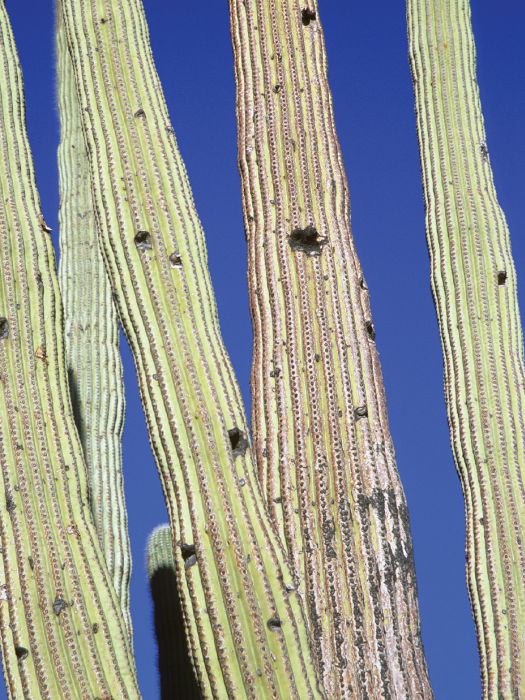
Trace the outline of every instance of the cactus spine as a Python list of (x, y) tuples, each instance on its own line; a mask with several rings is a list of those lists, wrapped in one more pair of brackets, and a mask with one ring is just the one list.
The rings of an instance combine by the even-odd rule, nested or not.
[[(199, 699), (200, 695), (188, 654), (179, 596), (177, 592), (175, 563), (173, 555), (172, 539), (169, 525), (158, 526), (151, 534), (147, 546), (147, 567), (151, 593), (153, 599), (155, 630), (158, 648), (158, 666), (160, 681), (160, 700), (171, 700), (178, 697), (188, 700)], [(189, 555), (185, 562), (186, 567), (191, 565), (193, 555)]]
[(426, 212), (426, 228), (431, 261), (431, 279), (442, 343), (445, 368), (445, 391), (453, 450), (465, 497), (467, 533), (467, 580), (477, 628), (481, 660), (484, 698), (516, 698), (525, 696), (525, 556), (523, 534), (525, 530), (525, 380), (522, 337), (516, 293), (516, 279), (506, 221), (498, 203), (489, 160), (475, 70), (475, 47), (471, 27), (469, 2), (445, 0), (407, 0), (410, 58), (414, 82)]
[(254, 359), (252, 372), (254, 449), (260, 477), (273, 518), (287, 544), (306, 599), (314, 651), (329, 698), (432, 697), (420, 638), (415, 576), (407, 509), (395, 462), (368, 294), (350, 232), (348, 187), (336, 134), (327, 77), (324, 41), (316, 4), (287, 0), (230, 0), (237, 94), (240, 168), (249, 260), (249, 294), (254, 327)]
[(0, 3), (0, 285), (0, 484), (2, 499), (0, 506), (1, 565), (0, 570), (0, 630), (3, 664), (8, 691), (11, 698), (138, 698), (138, 694), (127, 632), (93, 527), (87, 501), (86, 470), (69, 400), (64, 355), (61, 306), (49, 231), (41, 215), (25, 128), (24, 100), (21, 73), (4, 1)]
[(61, 126), (61, 141), (58, 153), (60, 196), (60, 250), (59, 279), (64, 307), (66, 356), (68, 361), (69, 380), (74, 412), (88, 471), (89, 500), (97, 534), (128, 625), (131, 633), (131, 619), (129, 613), (129, 582), (131, 571), (131, 560), (123, 483), (121, 445), (125, 399), (119, 344), (118, 321), (105, 268), (98, 246), (90, 185), (89, 165), (82, 129), (72, 69), (61, 19), (57, 17), (56, 34), (58, 97)]
[(100, 244), (121, 320), (133, 350), (152, 443), (167, 500), (172, 530), (178, 583), (191, 654), (204, 696), (306, 698), (319, 696), (298, 592), (294, 591), (285, 554), (265, 512), (254, 471), (238, 389), (219, 332), (217, 315), (207, 269), (204, 239), (152, 59), (142, 3), (136, 0), (89, 3), (75, 0), (60, 0), (74, 71), (88, 149)]

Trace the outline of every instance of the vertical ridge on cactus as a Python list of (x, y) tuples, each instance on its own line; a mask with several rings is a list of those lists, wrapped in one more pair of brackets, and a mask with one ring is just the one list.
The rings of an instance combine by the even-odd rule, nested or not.
[[(233, 372), (220, 337), (216, 309), (207, 268), (204, 239), (151, 54), (142, 3), (136, 0), (106, 3), (60, 0), (75, 76), (89, 158), (98, 229), (103, 255), (121, 320), (134, 355), (151, 440), (167, 500), (171, 524), (178, 585), (192, 659), (204, 696), (309, 698), (321, 695), (313, 666), (299, 594), (289, 588), (291, 575), (285, 553), (264, 509), (247, 439), (247, 428)], [(281, 622), (279, 628), (267, 624), (277, 617)], [(196, 557), (192, 566), (185, 566), (189, 556)], [(231, 439), (233, 429), (237, 430), (235, 447)]]
[(61, 125), (61, 140), (58, 152), (60, 199), (60, 247), (59, 280), (64, 308), (66, 355), (73, 408), (87, 467), (90, 506), (98, 537), (131, 634), (131, 619), (129, 611), (129, 583), (131, 572), (131, 560), (122, 470), (122, 436), (125, 402), (122, 365), (120, 356), (118, 320), (109, 282), (98, 246), (90, 183), (89, 163), (84, 140), (71, 63), (61, 19), (56, 17), (56, 46), (59, 114)]
[(385, 398), (367, 290), (351, 236), (348, 189), (334, 123), (323, 36), (316, 3), (293, 0), (230, 0), (236, 83), (240, 165), (245, 222), (248, 240), (250, 305), (254, 326), (254, 358), (252, 370), (254, 447), (259, 476), (274, 521), (285, 540), (306, 601), (315, 657), (329, 698), (432, 697), (421, 641), (412, 546), (406, 502), (398, 474), (388, 424)]
[(9, 695), (13, 698), (138, 698), (138, 693), (127, 631), (93, 526), (87, 500), (86, 470), (69, 400), (64, 354), (61, 305), (49, 230), (41, 214), (25, 127), (24, 94), (17, 54), (4, 2), (0, 2), (0, 265), (0, 448), (0, 549), (0, 633), (4, 671)]
[(484, 698), (525, 697), (525, 556), (523, 536), (525, 529), (525, 391), (522, 333), (517, 303), (516, 278), (507, 226), (495, 192), (476, 78), (475, 49), (467, 0), (407, 0), (407, 10), (411, 69), (413, 75), (426, 211), (426, 229), (431, 262), (431, 279), (443, 349), (445, 370), (445, 393), (454, 455), (465, 495), (467, 535), (467, 581), (478, 634)]
[[(149, 537), (147, 548), (147, 567), (154, 612), (155, 632), (158, 650), (158, 666), (160, 685), (160, 700), (169, 700), (180, 697), (186, 700), (199, 699), (200, 695), (194, 670), (191, 664), (186, 645), (184, 623), (176, 583), (176, 573), (171, 534), (169, 525), (164, 525), (156, 528)], [(192, 558), (196, 555), (191, 555), (185, 561), (185, 567), (194, 565)]]

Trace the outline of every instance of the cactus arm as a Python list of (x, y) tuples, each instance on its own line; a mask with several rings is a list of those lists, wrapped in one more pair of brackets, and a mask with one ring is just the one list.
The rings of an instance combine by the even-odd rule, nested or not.
[[(169, 525), (158, 526), (151, 534), (147, 546), (147, 567), (154, 610), (155, 630), (158, 648), (158, 667), (160, 679), (160, 700), (170, 700), (179, 696), (188, 700), (200, 698), (196, 677), (189, 657), (186, 643), (184, 625), (176, 583), (176, 565), (173, 555), (172, 539)], [(197, 555), (187, 550), (184, 565), (186, 569), (193, 565)]]
[(324, 42), (316, 3), (293, 0), (230, 0), (239, 129), (239, 155), (245, 223), (248, 241), (248, 276), (251, 312), (254, 322), (254, 357), (252, 375), (254, 448), (260, 478), (273, 518), (287, 544), (305, 592), (315, 653), (329, 697), (432, 697), (420, 636), (411, 536), (405, 499), (398, 475), (388, 424), (383, 383), (376, 349), (368, 295), (350, 232), (348, 188), (335, 128), (327, 75)]
[(3, 664), (10, 698), (108, 697), (137, 699), (138, 693), (126, 629), (98, 543), (87, 504), (85, 467), (69, 400), (63, 345), (62, 312), (49, 230), (42, 219), (26, 133), (22, 77), (4, 2), (0, 2), (0, 285), (0, 530), (2, 563), (0, 569), (0, 631)]
[(57, 16), (56, 31), (58, 98), (61, 127), (61, 140), (58, 155), (61, 203), (59, 215), (60, 229), (60, 249), (59, 280), (64, 307), (66, 353), (74, 411), (87, 466), (91, 510), (96, 530), (115, 588), (120, 599), (123, 613), (131, 634), (131, 620), (129, 610), (129, 583), (131, 572), (131, 560), (123, 482), (121, 445), (125, 403), (122, 366), (119, 349), (118, 321), (109, 283), (98, 245), (90, 184), (89, 163), (85, 146), (72, 69), (61, 18)]
[[(60, 1), (71, 52), (89, 156), (99, 236), (119, 315), (134, 354), (151, 440), (168, 503), (182, 605), (193, 663), (204, 695), (219, 697), (315, 697), (319, 695), (298, 593), (286, 589), (291, 579), (285, 554), (264, 510), (246, 438), (247, 428), (232, 370), (219, 335), (216, 310), (209, 281), (203, 235), (153, 63), (142, 4), (136, 0), (105, 2)], [(184, 567), (184, 547), (194, 548), (197, 562), (191, 567)]]
[(475, 49), (468, 2), (407, 0), (410, 59), (413, 77), (426, 209), (426, 228), (431, 264), (431, 279), (443, 349), (445, 370), (445, 393), (454, 455), (465, 497), (467, 540), (467, 581), (476, 624), (480, 651), (484, 698), (512, 698), (525, 696), (525, 545), (522, 534), (525, 530), (525, 392), (522, 333), (517, 302), (516, 278), (507, 225), (498, 203), (489, 160), (475, 68)]

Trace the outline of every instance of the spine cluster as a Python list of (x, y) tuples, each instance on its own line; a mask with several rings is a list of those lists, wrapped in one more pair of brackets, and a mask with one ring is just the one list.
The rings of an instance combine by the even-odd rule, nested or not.
[(306, 603), (313, 650), (329, 698), (431, 697), (420, 634), (411, 538), (406, 503), (398, 475), (388, 423), (384, 391), (367, 288), (355, 250), (350, 229), (348, 188), (335, 128), (322, 29), (316, 4), (287, 0), (230, 0), (237, 94), (240, 169), (249, 261), (249, 294), (254, 327), (254, 358), (252, 371), (254, 448), (260, 481), (273, 520), (287, 546)]
[(525, 696), (525, 539), (525, 380), (522, 333), (516, 296), (516, 276), (510, 249), (509, 233), (494, 187), (476, 78), (474, 41), (471, 27), (469, 3), (465, 0), (408, 0), (408, 29), (424, 187), (427, 237), (431, 262), (431, 279), (444, 355), (446, 400), (453, 450), (465, 497), (467, 533), (467, 579), (478, 635), (485, 698), (516, 698)]
[(4, 2), (0, 2), (0, 443), (0, 632), (4, 673), (10, 698), (139, 698), (128, 633), (94, 529), (89, 508), (85, 465), (72, 413), (64, 358), (63, 319), (51, 239), (40, 209), (25, 126), (24, 100), (21, 71)]

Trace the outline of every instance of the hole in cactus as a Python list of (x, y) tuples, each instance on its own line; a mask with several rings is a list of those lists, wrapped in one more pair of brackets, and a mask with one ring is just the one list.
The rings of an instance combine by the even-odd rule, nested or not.
[(12, 497), (9, 493), (6, 493), (6, 508), (9, 514), (12, 514), (16, 508), (16, 505), (13, 498)]
[(308, 8), (304, 8), (302, 11), (301, 15), (302, 19), (302, 22), (304, 26), (309, 26), (310, 22), (316, 20), (316, 12)]
[(368, 415), (368, 411), (366, 405), (361, 405), (363, 406), (358, 406), (355, 410), (355, 416), (357, 420), (360, 418), (366, 417)]
[(19, 645), (15, 646), (15, 652), (16, 656), (19, 661), (25, 660), (28, 657), (29, 653), (28, 649), (25, 648)]
[(55, 614), (55, 615), (60, 616), (60, 615), (68, 606), (68, 605), (64, 599), (58, 596), (57, 596), (53, 604), (53, 610)]
[(7, 319), (3, 317), (0, 317), (0, 339), (4, 339), (8, 338), (9, 334), (9, 324)]
[(197, 562), (195, 545), (193, 544), (181, 543), (180, 546), (181, 553), (184, 561), (184, 565), (186, 569), (192, 566)]
[(169, 261), (172, 268), (182, 267), (182, 260), (180, 256), (176, 251), (169, 256)]
[(372, 321), (366, 321), (365, 326), (368, 336), (370, 340), (375, 340), (376, 336), (374, 325), (373, 325)]
[(271, 631), (275, 631), (280, 629), (282, 624), (280, 619), (279, 616), (275, 615), (267, 621), (267, 626)]
[(323, 245), (327, 242), (326, 238), (321, 237), (315, 227), (309, 225), (305, 229), (296, 228), (288, 237), (289, 243), (292, 249), (297, 251), (301, 251), (310, 256), (315, 256), (320, 255)]
[(138, 231), (135, 237), (135, 243), (136, 247), (140, 250), (145, 250), (152, 249), (152, 242), (150, 233), (147, 231)]
[(507, 275), (506, 271), (502, 270), (504, 271), (499, 271), (498, 274), (497, 278), (498, 280), (498, 285), (503, 285), (506, 283)]
[(243, 431), (236, 427), (234, 427), (227, 432), (229, 436), (232, 450), (234, 457), (243, 456), (246, 452), (248, 446), (248, 442), (246, 436)]
[(141, 109), (136, 110), (134, 114), (134, 117), (137, 118), (145, 117), (145, 113), (144, 109), (140, 108)]

